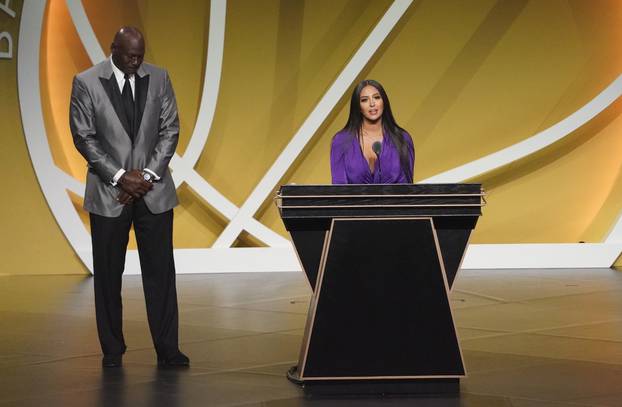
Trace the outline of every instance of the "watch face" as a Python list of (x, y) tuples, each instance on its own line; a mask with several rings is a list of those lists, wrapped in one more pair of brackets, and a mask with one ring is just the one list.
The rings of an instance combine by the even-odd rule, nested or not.
[(148, 173), (144, 173), (143, 176), (144, 180), (149, 181), (151, 181), (152, 175)]

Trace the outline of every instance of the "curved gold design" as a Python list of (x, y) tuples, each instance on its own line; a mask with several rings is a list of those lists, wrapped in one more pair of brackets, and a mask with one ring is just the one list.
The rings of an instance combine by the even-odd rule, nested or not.
[[(377, 78), (387, 89), (397, 121), (413, 135), (417, 156), (415, 180), (423, 180), (518, 144), (564, 120), (592, 100), (622, 73), (622, 60), (616, 46), (622, 19), (618, 3), (591, 4), (546, 2), (421, 2), (412, 3), (357, 78)], [(288, 2), (267, 0), (260, 3), (228, 2), (221, 77), (211, 128), (192, 175), (194, 185), (209, 185), (231, 203), (225, 216), (188, 185), (180, 187), (181, 205), (176, 212), (176, 248), (193, 251), (212, 246), (272, 165), (365, 39), (395, 2), (388, 0), (319, 0), (312, 2)], [(485, 185), (488, 203), (471, 243), (479, 244), (601, 243), (613, 231), (622, 209), (622, 156), (611, 153), (622, 149), (620, 105), (618, 101), (546, 148), (472, 179)], [(33, 113), (31, 103), (42, 103), (41, 114), (46, 133), (53, 164), (68, 175), (50, 170), (48, 179), (59, 178), (71, 193), (56, 191), (68, 212), (81, 206), (79, 182), (83, 178), (84, 162), (73, 149), (66, 124), (68, 92), (71, 76), (91, 64), (64, 2), (24, 2), (18, 54), (31, 50), (30, 35), (41, 41), (41, 51), (32, 61), (41, 71), (21, 73), (25, 81), (40, 78), (40, 87), (22, 109), (22, 114)], [(201, 87), (205, 66), (211, 4), (179, 4), (175, 8), (114, 0), (119, 13), (105, 13), (104, 2), (84, 2), (85, 16), (98, 15), (92, 22), (94, 37), (103, 45), (121, 23), (141, 26), (148, 38), (147, 59), (169, 68), (179, 99), (182, 129), (179, 153), (185, 152), (200, 109)], [(349, 107), (347, 95), (337, 101), (278, 183), (322, 184), (329, 182), (328, 152), (332, 135), (344, 125)], [(284, 243), (286, 235), (269, 192), (255, 203), (257, 210), (248, 220), (274, 234), (273, 243)], [(251, 234), (241, 233), (233, 245), (244, 248), (250, 260), (264, 244)], [(70, 238), (83, 251), (88, 249), (88, 233)], [(85, 214), (79, 210), (74, 226), (85, 230)], [(163, 21), (185, 28), (163, 33)], [(34, 7), (41, 14), (33, 20), (28, 11)], [(26, 158), (16, 153), (12, 167)], [(48, 212), (39, 209), (36, 216), (49, 217)]]

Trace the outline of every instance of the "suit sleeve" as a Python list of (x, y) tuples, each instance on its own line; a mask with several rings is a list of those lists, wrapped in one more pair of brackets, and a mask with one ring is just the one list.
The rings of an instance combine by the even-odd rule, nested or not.
[(177, 107), (175, 96), (167, 71), (165, 73), (163, 88), (161, 99), (161, 107), (159, 121), (159, 138), (153, 151), (145, 167), (162, 177), (166, 172), (170, 161), (175, 151), (178, 142), (179, 132), (179, 123)]
[(105, 181), (111, 181), (121, 166), (105, 151), (97, 137), (95, 125), (95, 117), (93, 104), (86, 87), (79, 78), (74, 77), (72, 87), (70, 103), (69, 122), (74, 144), (77, 149), (86, 160), (91, 168)]
[(336, 135), (333, 139), (331, 144), (330, 159), (332, 182), (334, 184), (347, 184), (347, 179), (345, 167), (345, 160), (343, 146)]

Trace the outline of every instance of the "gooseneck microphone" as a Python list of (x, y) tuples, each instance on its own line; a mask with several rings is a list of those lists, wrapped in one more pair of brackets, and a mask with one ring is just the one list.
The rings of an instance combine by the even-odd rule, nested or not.
[(372, 151), (376, 154), (377, 158), (375, 169), (377, 169), (378, 175), (378, 179), (381, 180), (380, 156), (382, 149), (382, 143), (378, 141), (377, 141), (372, 144)]

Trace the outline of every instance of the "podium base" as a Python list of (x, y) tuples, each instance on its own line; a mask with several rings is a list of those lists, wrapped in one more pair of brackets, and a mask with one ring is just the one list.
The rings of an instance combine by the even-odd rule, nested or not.
[(341, 396), (421, 396), (450, 395), (457, 396), (460, 392), (460, 383), (458, 378), (426, 379), (388, 379), (384, 380), (374, 379), (344, 380), (306, 380), (299, 377), (298, 366), (293, 366), (287, 373), (288, 380), (302, 387), (306, 396), (312, 397)]

